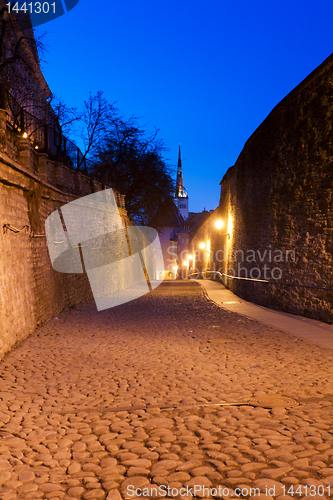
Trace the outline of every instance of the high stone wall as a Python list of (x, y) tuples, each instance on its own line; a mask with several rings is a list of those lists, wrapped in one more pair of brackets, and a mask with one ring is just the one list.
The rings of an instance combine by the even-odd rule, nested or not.
[[(262, 305), (328, 322), (333, 324), (333, 291), (282, 285), (277, 283), (305, 285), (309, 287), (324, 287), (333, 289), (333, 59), (331, 55), (275, 107), (246, 143), (235, 165), (229, 169), (222, 180), (220, 205), (214, 215), (202, 226), (195, 239), (198, 243), (204, 238), (211, 240), (212, 255), (208, 267), (230, 275), (258, 278), (270, 280), (270, 284), (232, 279), (227, 279), (227, 286), (239, 296)], [(219, 217), (225, 222), (222, 233), (230, 233), (231, 237), (221, 236), (217, 245), (217, 231), (213, 223)], [(216, 258), (218, 247), (225, 250), (225, 259), (221, 262), (222, 253)], [(273, 279), (281, 277), (275, 284)]]
[[(45, 219), (57, 208), (78, 198), (101, 190), (102, 185), (79, 172), (74, 171), (61, 164), (50, 161), (45, 154), (38, 154), (33, 148), (29, 140), (18, 136), (6, 122), (6, 112), (0, 109), (0, 219), (1, 223), (0, 240), (0, 315), (1, 319), (0, 334), (0, 359), (20, 341), (28, 336), (40, 325), (54, 317), (64, 309), (79, 303), (94, 300), (86, 274), (67, 274), (56, 272), (52, 267), (45, 237), (30, 238), (31, 233), (36, 236), (45, 234)], [(124, 225), (130, 224), (126, 213), (123, 196), (116, 194), (116, 200)], [(29, 227), (18, 234), (2, 228), (7, 223), (19, 229)]]

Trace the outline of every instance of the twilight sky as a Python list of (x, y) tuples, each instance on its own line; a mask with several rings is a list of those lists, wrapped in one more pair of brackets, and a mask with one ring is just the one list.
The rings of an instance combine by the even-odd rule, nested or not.
[(203, 1), (171, 0), (130, 0), (98, 2), (80, 0), (77, 6), (65, 15), (38, 28), (36, 32), (47, 31), (46, 42), (49, 46), (43, 72), (52, 92), (61, 97), (67, 105), (79, 107), (90, 91), (104, 90), (106, 99), (115, 103), (125, 117), (134, 115), (140, 118), (139, 122), (150, 131), (157, 127), (170, 152), (165, 156), (176, 169), (179, 142), (182, 149), (184, 185), (188, 189), (190, 211), (215, 209), (219, 201), (219, 183), (227, 168), (234, 164), (246, 141), (278, 102), (298, 84), (332, 52), (333, 0), (264, 0), (209, 0)]

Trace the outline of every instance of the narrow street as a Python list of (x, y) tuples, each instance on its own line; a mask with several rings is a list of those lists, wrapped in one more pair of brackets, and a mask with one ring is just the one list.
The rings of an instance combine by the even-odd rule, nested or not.
[[(199, 284), (188, 281), (169, 281), (149, 294), (119, 307), (98, 312), (94, 303), (82, 304), (59, 315), (22, 342), (0, 362), (0, 420), (1, 424), (0, 465), (0, 500), (48, 499), (53, 500), (155, 498), (232, 498), (328, 498), (333, 490), (333, 366), (332, 351), (220, 308), (206, 298)], [(273, 395), (298, 401), (299, 405), (268, 408), (257, 406), (213, 406), (221, 402), (238, 403)]]

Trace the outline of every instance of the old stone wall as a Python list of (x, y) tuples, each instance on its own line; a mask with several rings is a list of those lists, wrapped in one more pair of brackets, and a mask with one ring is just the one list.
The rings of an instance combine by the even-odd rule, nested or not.
[[(57, 208), (78, 198), (101, 190), (102, 186), (97, 182), (79, 172), (74, 171), (58, 163), (50, 161), (45, 154), (37, 154), (29, 140), (18, 136), (6, 122), (6, 112), (0, 109), (0, 219), (1, 223), (0, 240), (0, 359), (18, 342), (34, 331), (36, 327), (54, 317), (63, 310), (81, 302), (94, 300), (86, 274), (65, 274), (54, 271), (51, 264), (45, 236), (45, 219)], [(116, 200), (124, 225), (129, 225), (125, 208), (123, 196), (116, 194)], [(6, 228), (6, 223), (18, 229), (28, 226), (17, 234)]]
[[(211, 243), (211, 255), (208, 267), (226, 274), (270, 281), (267, 283), (226, 278), (227, 286), (240, 297), (271, 308), (302, 315), (333, 324), (333, 290), (321, 290), (316, 287), (333, 288), (333, 197), (333, 55), (323, 63), (277, 105), (246, 143), (235, 165), (229, 169), (222, 180), (220, 205), (214, 215), (201, 228), (192, 244), (193, 250), (203, 238)], [(225, 222), (217, 243), (218, 233), (214, 223), (218, 219)]]

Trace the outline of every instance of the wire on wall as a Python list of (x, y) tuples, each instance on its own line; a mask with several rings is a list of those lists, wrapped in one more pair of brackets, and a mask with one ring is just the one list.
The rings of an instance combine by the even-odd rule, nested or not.
[(4, 224), (3, 227), (3, 233), (6, 234), (8, 230), (13, 232), (16, 234), (20, 233), (26, 229), (28, 232), (29, 226), (27, 225), (24, 226), (20, 229), (16, 228), (10, 224)]

